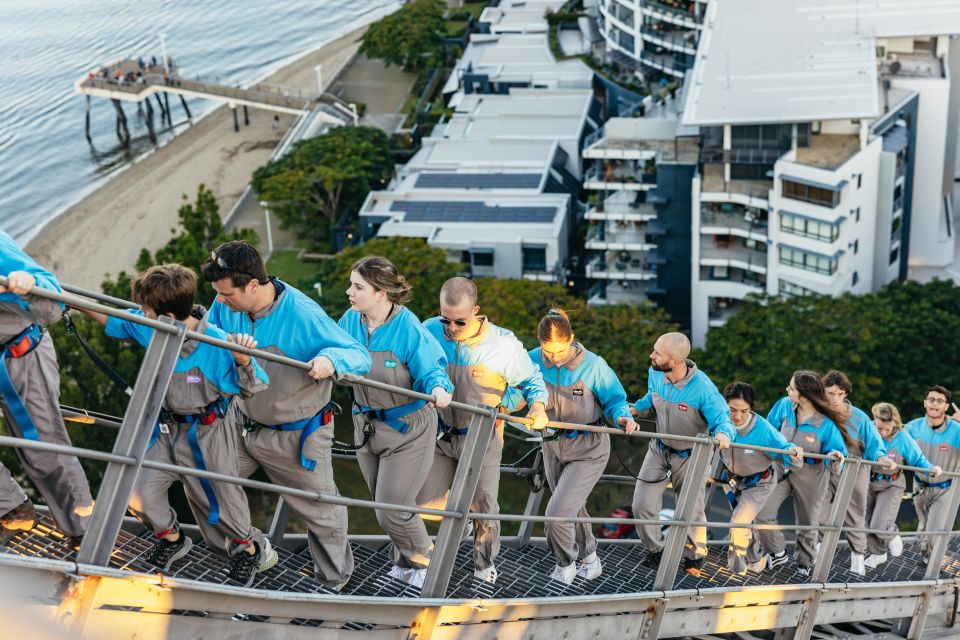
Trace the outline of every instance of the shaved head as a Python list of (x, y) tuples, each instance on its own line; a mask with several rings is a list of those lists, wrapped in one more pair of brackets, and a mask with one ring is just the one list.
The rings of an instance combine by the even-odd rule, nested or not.
[(472, 280), (462, 277), (454, 277), (449, 279), (443, 284), (440, 294), (442, 303), (451, 306), (457, 306), (467, 302), (470, 307), (476, 305), (478, 297), (477, 289), (475, 284)]
[(676, 332), (663, 334), (657, 341), (655, 347), (661, 354), (668, 356), (672, 359), (681, 360), (686, 360), (690, 353), (691, 349), (691, 343), (687, 336), (682, 333)]

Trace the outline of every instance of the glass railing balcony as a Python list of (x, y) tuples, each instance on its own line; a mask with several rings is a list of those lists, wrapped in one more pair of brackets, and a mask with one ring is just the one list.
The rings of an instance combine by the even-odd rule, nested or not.
[(641, 0), (641, 7), (661, 15), (666, 19), (672, 22), (702, 24), (702, 17), (697, 15), (695, 9), (695, 3), (683, 4), (668, 4), (651, 0)]

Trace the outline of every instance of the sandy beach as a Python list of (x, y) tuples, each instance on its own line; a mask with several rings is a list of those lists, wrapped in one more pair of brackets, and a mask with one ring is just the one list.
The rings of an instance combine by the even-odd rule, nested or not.
[[(222, 216), (226, 216), (244, 191), (255, 169), (266, 162), (294, 120), (294, 116), (280, 115), (278, 127), (272, 112), (250, 109), (250, 125), (245, 127), (240, 113), (240, 132), (234, 132), (231, 111), (224, 105), (183, 131), (169, 142), (124, 171), (71, 207), (47, 226), (26, 246), (29, 253), (69, 283), (97, 290), (106, 275), (114, 276), (121, 270), (133, 271), (139, 253), (144, 246), (154, 251), (168, 241), (178, 220), (177, 213), (185, 193), (192, 202), (201, 183), (216, 193)], [(323, 83), (327, 88), (335, 77), (354, 57), (366, 26), (362, 26), (332, 41), (277, 72), (263, 81), (303, 90), (316, 91), (315, 65), (323, 64)], [(179, 106), (170, 100), (176, 115)]]

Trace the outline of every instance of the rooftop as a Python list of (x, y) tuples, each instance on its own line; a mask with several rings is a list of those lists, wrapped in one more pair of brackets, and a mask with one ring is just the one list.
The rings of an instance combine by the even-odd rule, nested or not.
[(797, 147), (796, 152), (796, 162), (824, 169), (832, 170), (843, 164), (858, 152), (861, 146), (858, 135), (826, 134), (810, 135), (810, 147)]
[(881, 113), (876, 57), (875, 39), (882, 37), (946, 35), (960, 33), (960, 3), (949, 0), (875, 0), (868, 3), (853, 3), (843, 0), (714, 0), (708, 6), (694, 68), (691, 88), (683, 122), (693, 125), (788, 122), (873, 117)]
[(724, 168), (722, 164), (704, 164), (701, 185), (701, 192), (723, 192), (740, 194), (763, 199), (767, 199), (773, 184), (772, 180), (768, 181), (756, 180), (724, 180)]

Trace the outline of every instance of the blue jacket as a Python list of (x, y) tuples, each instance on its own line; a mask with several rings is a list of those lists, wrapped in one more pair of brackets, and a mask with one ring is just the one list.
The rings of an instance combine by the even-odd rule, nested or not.
[[(816, 453), (825, 455), (835, 451), (840, 452), (843, 456), (847, 456), (848, 451), (842, 435), (835, 423), (827, 417), (817, 413), (810, 419), (797, 426), (796, 419), (796, 408), (787, 396), (777, 401), (768, 414), (767, 420), (784, 435), (787, 439), (803, 448), (804, 452)], [(823, 462), (829, 465), (829, 460)]]
[[(23, 298), (9, 291), (0, 294), (0, 343), (5, 342), (16, 336), (33, 323), (45, 325), (53, 324), (59, 321), (63, 307), (61, 303), (41, 298), (27, 297)], [(23, 271), (31, 274), (35, 279), (38, 287), (57, 292), (62, 291), (56, 277), (50, 272), (42, 267), (21, 249), (7, 233), (0, 231), (0, 275), (6, 276), (15, 271)]]
[[(434, 338), (422, 325), (413, 312), (401, 305), (396, 305), (384, 323), (370, 335), (360, 313), (350, 309), (344, 313), (338, 324), (344, 331), (365, 346), (370, 353), (372, 363), (369, 375), (370, 379), (426, 394), (430, 394), (435, 387), (440, 387), (450, 393), (455, 389), (446, 372), (447, 360), (443, 350)], [(359, 405), (375, 409), (387, 409), (409, 404), (415, 400), (406, 396), (359, 385), (354, 385), (354, 392)]]
[[(790, 465), (790, 459), (788, 454), (777, 454), (733, 447), (719, 452), (724, 465), (733, 475), (744, 477), (765, 471), (775, 461), (780, 461), (786, 466)], [(742, 428), (737, 428), (737, 434), (733, 441), (738, 444), (758, 446), (780, 449), (789, 449), (796, 448), (795, 444), (787, 440), (777, 429), (761, 416), (752, 412), (750, 421)]]
[[(603, 358), (587, 350), (579, 343), (573, 343), (574, 353), (568, 362), (558, 367), (544, 358), (539, 347), (529, 352), (530, 359), (542, 374), (549, 394), (546, 410), (550, 420), (588, 425), (597, 423), (605, 414), (616, 427), (618, 417), (631, 417), (625, 391), (616, 375)], [(575, 438), (577, 431), (564, 430), (563, 434)]]
[[(500, 405), (508, 386), (517, 387), (529, 406), (538, 401), (546, 405), (549, 399), (540, 371), (531, 363), (527, 351), (511, 331), (498, 327), (484, 317), (477, 335), (458, 340), (448, 337), (439, 318), (435, 317), (424, 321), (424, 327), (438, 342), (446, 355), (448, 376), (455, 386), (454, 399), (467, 404), (495, 407)], [(474, 414), (449, 408), (439, 410), (439, 416), (443, 422), (453, 428), (462, 429), (469, 427)]]
[[(922, 452), (932, 465), (939, 465), (943, 470), (954, 471), (960, 469), (960, 423), (950, 418), (945, 418), (945, 423), (936, 429), (931, 426), (925, 416), (910, 421), (904, 429), (913, 437)], [(929, 481), (929, 477), (924, 479)]]
[(871, 417), (855, 406), (850, 405), (851, 417), (847, 425), (848, 434), (861, 450), (849, 452), (852, 455), (861, 456), (865, 459), (875, 461), (888, 453)]
[[(187, 338), (183, 344), (175, 365), (174, 372), (164, 400), (164, 408), (174, 413), (185, 414), (199, 413), (213, 402), (220, 398), (240, 395), (248, 397), (267, 388), (269, 377), (253, 357), (247, 367), (238, 367), (229, 350)], [(145, 348), (149, 345), (155, 330), (144, 325), (110, 316), (104, 330), (109, 337), (133, 340)], [(217, 339), (226, 340), (227, 336), (221, 329), (208, 323), (204, 317), (197, 328), (197, 332)], [(128, 313), (143, 317), (143, 312), (129, 309)]]
[[(349, 374), (366, 375), (371, 365), (370, 355), (360, 343), (336, 325), (318, 304), (296, 289), (277, 279), (271, 279), (278, 292), (278, 298), (252, 317), (246, 313), (232, 311), (216, 300), (209, 311), (209, 321), (229, 333), (247, 333), (255, 335), (259, 349), (307, 362), (319, 355), (327, 356), (333, 364), (337, 375)], [(242, 402), (242, 409), (247, 416), (262, 424), (275, 425), (300, 421), (316, 415), (329, 403), (332, 379), (315, 380), (307, 375), (306, 371), (264, 360), (261, 364), (269, 376), (271, 383), (266, 391)]]
[[(661, 434), (692, 436), (702, 436), (705, 432), (712, 436), (723, 433), (733, 440), (736, 436), (736, 430), (731, 420), (728, 405), (708, 376), (697, 368), (696, 364), (687, 359), (688, 372), (684, 379), (672, 384), (663, 373), (652, 368), (648, 372), (648, 390), (645, 396), (637, 401), (634, 406), (641, 412), (652, 408), (656, 410), (657, 432)], [(666, 439), (665, 444), (677, 449), (691, 449), (691, 443)]]

